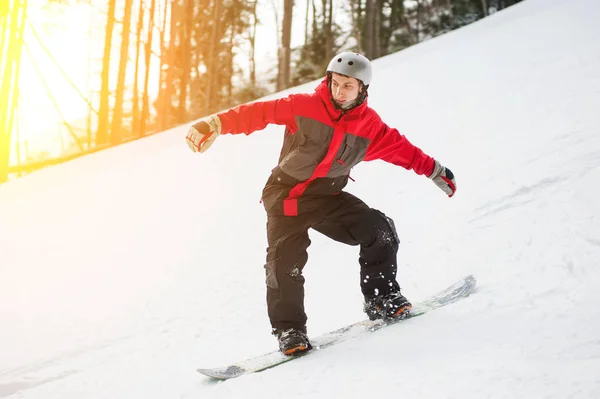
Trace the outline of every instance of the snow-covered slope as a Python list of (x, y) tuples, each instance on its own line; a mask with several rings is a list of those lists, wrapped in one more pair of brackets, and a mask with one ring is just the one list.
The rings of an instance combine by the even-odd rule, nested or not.
[[(19, 398), (95, 398), (384, 397), (400, 395), (407, 398), (600, 397), (600, 200), (600, 44), (600, 3), (594, 0), (529, 0), (465, 28), (376, 61), (369, 101), (389, 125), (397, 127), (413, 142), (455, 171), (460, 190), (451, 201), (427, 179), (382, 162), (364, 163), (355, 169), (348, 190), (395, 219), (402, 243), (399, 254), (399, 280), (406, 295), (415, 302), (467, 273), (478, 276), (479, 292), (460, 303), (268, 371), (213, 386), (194, 371), (197, 367), (219, 365), (274, 349), (264, 301), (265, 215), (259, 200), (263, 185), (278, 157), (283, 128), (273, 126), (249, 136), (222, 136), (206, 154), (191, 154), (184, 141), (187, 126), (42, 171), (0, 187), (0, 396)], [(343, 246), (314, 233), (305, 275), (309, 334), (315, 335), (363, 318), (358, 278), (357, 248)], [(315, 82), (292, 90), (313, 90)]]

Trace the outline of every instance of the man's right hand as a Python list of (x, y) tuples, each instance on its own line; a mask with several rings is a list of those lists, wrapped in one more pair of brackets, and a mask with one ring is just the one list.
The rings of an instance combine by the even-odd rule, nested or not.
[(186, 142), (192, 151), (201, 153), (207, 150), (221, 133), (221, 121), (217, 115), (212, 115), (202, 119), (191, 127), (190, 128), (186, 137)]
[(429, 178), (449, 197), (452, 197), (455, 193), (457, 188), (456, 181), (454, 175), (451, 170), (443, 166), (437, 161), (435, 161), (434, 166), (434, 170), (432, 174)]

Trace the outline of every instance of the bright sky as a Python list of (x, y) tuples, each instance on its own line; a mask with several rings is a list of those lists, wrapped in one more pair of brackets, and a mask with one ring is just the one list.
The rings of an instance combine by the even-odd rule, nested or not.
[[(272, 125), (251, 135), (222, 135), (206, 154), (191, 153), (185, 144), (186, 126), (50, 168), (0, 186), (0, 395), (10, 399), (115, 398), (386, 398), (399, 395), (408, 398), (565, 398), (597, 399), (600, 395), (600, 290), (600, 200), (600, 114), (600, 25), (598, 0), (528, 0), (477, 23), (374, 62), (374, 77), (368, 101), (388, 123), (455, 172), (459, 192), (450, 200), (426, 178), (382, 162), (364, 163), (355, 168), (348, 190), (395, 220), (401, 241), (398, 274), (404, 295), (416, 302), (470, 273), (478, 277), (478, 292), (459, 303), (394, 327), (355, 339), (271, 370), (219, 384), (210, 384), (194, 369), (226, 364), (276, 349), (265, 308), (265, 214), (259, 199), (264, 184), (279, 155), (284, 127)], [(309, 336), (314, 336), (363, 319), (356, 247), (343, 246), (311, 231), (310, 261), (304, 269)], [(314, 82), (270, 97), (314, 90)]]
[[(88, 40), (90, 27), (99, 27), (103, 22), (91, 12), (89, 7), (82, 5), (75, 5), (64, 7), (59, 11), (52, 7), (42, 8), (46, 0), (34, 0), (29, 2), (28, 13), (29, 22), (25, 34), (25, 41), (30, 52), (24, 49), (22, 57), (20, 86), (21, 96), (21, 140), (28, 140), (30, 150), (34, 152), (44, 149), (52, 153), (60, 152), (63, 139), (69, 140), (65, 129), (59, 128), (62, 121), (48, 93), (50, 92), (67, 120), (74, 123), (73, 118), (79, 119), (78, 127), (85, 130), (88, 106), (71, 86), (43, 48), (32, 29), (36, 31), (42, 42), (69, 78), (86, 97), (90, 97), (91, 84), (98, 82), (101, 66), (98, 60), (94, 65), (93, 58), (101, 54), (101, 42)], [(39, 121), (45, 121), (42, 126)]]

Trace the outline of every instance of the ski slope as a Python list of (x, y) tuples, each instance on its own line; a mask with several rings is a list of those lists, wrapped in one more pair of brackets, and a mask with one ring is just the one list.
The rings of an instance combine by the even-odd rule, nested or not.
[[(38, 172), (0, 187), (0, 397), (36, 399), (71, 398), (387, 398), (599, 398), (600, 394), (600, 51), (600, 3), (594, 0), (528, 0), (474, 24), (376, 61), (368, 103), (417, 145), (454, 171), (460, 191), (450, 200), (426, 178), (382, 162), (361, 163), (347, 189), (394, 219), (400, 236), (399, 281), (406, 296), (416, 302), (470, 273), (478, 278), (478, 292), (459, 303), (264, 372), (212, 385), (194, 369), (222, 365), (273, 350), (276, 346), (266, 315), (264, 273), (266, 217), (259, 201), (263, 185), (279, 155), (283, 129), (275, 125), (249, 136), (222, 136), (205, 154), (191, 154), (184, 141), (188, 125)], [(317, 335), (363, 318), (356, 247), (343, 246), (313, 232), (305, 274), (309, 335)], [(290, 90), (300, 92), (314, 90), (315, 82)]]

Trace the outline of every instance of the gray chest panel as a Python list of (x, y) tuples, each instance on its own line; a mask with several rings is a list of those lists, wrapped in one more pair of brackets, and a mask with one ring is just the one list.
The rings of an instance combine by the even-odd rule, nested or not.
[[(325, 157), (330, 145), (334, 131), (332, 127), (312, 119), (303, 117), (296, 117), (297, 130), (294, 134), (286, 133), (279, 163), (280, 169), (285, 173), (301, 181), (309, 179), (317, 166)], [(337, 153), (333, 163), (326, 177), (336, 177), (348, 175), (350, 169), (364, 159), (370, 140), (346, 132), (344, 139)]]

